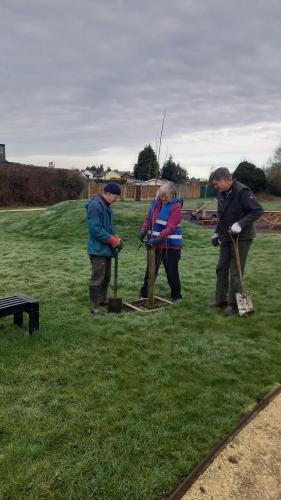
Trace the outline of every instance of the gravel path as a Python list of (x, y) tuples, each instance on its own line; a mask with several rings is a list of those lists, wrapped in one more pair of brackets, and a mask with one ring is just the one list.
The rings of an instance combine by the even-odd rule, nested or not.
[(199, 478), (181, 499), (185, 500), (281, 500), (281, 395), (279, 395), (263, 410), (237, 435)]

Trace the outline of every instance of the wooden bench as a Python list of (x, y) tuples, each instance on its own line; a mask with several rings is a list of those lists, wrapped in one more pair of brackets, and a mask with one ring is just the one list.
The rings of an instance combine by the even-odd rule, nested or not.
[(278, 229), (281, 225), (281, 211), (266, 211), (263, 215), (257, 222), (258, 225), (263, 225), (264, 223), (271, 232), (274, 229)]
[(215, 216), (211, 216), (205, 217), (201, 216), (199, 220), (200, 224), (205, 225), (216, 225), (218, 222), (218, 218)]
[(34, 331), (39, 329), (39, 301), (31, 297), (23, 295), (13, 295), (15, 296), (4, 297), (0, 298), (0, 318), (5, 316), (12, 315), (14, 316), (14, 324), (20, 327), (23, 327), (23, 313), (29, 313), (29, 334), (32, 335)]

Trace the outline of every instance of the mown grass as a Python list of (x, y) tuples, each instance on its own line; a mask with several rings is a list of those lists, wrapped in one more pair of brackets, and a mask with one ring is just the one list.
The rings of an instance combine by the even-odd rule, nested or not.
[[(143, 500), (160, 498), (166, 495), (237, 422), (265, 394), (280, 382), (280, 298), (281, 288), (280, 251), (281, 235), (259, 235), (253, 244), (247, 270), (246, 283), (253, 295), (257, 314), (247, 319), (225, 317), (208, 309), (207, 304), (212, 295), (217, 252), (209, 245), (210, 232), (185, 223), (185, 247), (180, 264), (184, 297), (183, 303), (147, 315), (125, 314), (96, 319), (88, 313), (88, 292), (89, 264), (86, 252), (86, 230), (84, 202), (65, 202), (40, 213), (0, 214), (0, 296), (21, 292), (40, 298), (41, 318), (40, 333), (32, 338), (25, 337), (9, 317), (0, 321), (1, 362), (0, 367), (0, 499), (82, 499)], [(138, 250), (137, 231), (144, 214), (144, 204), (121, 203), (114, 206), (118, 231), (125, 240), (125, 247), (120, 256), (120, 296), (131, 299), (137, 296), (145, 265), (144, 249)], [(157, 293), (169, 298), (165, 275), (162, 270), (157, 281)]]

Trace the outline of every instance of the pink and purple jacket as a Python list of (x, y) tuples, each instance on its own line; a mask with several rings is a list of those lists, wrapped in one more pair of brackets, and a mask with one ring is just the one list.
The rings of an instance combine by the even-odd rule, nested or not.
[[(165, 239), (169, 236), (173, 235), (181, 224), (182, 218), (182, 207), (180, 201), (177, 201), (171, 208), (170, 213), (166, 224), (164, 229), (160, 233), (158, 237), (162, 239), (163, 237), (163, 243), (157, 245), (157, 248), (164, 249), (170, 248), (172, 249), (181, 250), (181, 245), (169, 245), (169, 238)], [(159, 213), (162, 207), (162, 201), (158, 200), (154, 202), (155, 205), (153, 210), (153, 203), (149, 212), (146, 217), (144, 224), (142, 226), (142, 230), (147, 232), (153, 229), (157, 223)]]

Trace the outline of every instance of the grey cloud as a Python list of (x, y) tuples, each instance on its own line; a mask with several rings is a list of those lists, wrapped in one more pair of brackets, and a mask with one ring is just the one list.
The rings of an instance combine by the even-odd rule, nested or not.
[(1, 8), (0, 29), (1, 56), (0, 85), (0, 142), (5, 142), (17, 154), (91, 154), (100, 149), (117, 146), (135, 146), (155, 139), (159, 131), (163, 110), (167, 110), (167, 133), (171, 135), (212, 128), (237, 125), (249, 125), (259, 122), (280, 122), (280, 57), (281, 35), (280, 25), (281, 5), (277, 0), (251, 0), (247, 2), (228, 0), (201, 1), (165, 0), (151, 1), (119, 0), (93, 1), (51, 0), (5, 0)]

